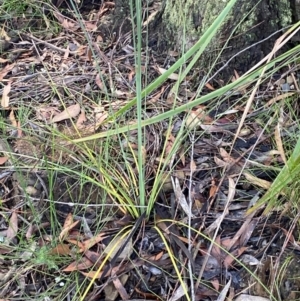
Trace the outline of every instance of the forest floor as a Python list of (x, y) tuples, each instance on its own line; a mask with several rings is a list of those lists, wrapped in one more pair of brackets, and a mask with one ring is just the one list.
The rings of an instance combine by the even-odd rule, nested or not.
[[(178, 114), (174, 118), (145, 126), (142, 153), (146, 200), (155, 191), (155, 204), (147, 218), (140, 212), (138, 177), (138, 133), (133, 130), (114, 135), (106, 135), (110, 130), (137, 123), (136, 107), (126, 107), (136, 95), (134, 47), (130, 33), (122, 37), (104, 37), (97, 27), (114, 8), (113, 2), (83, 5), (78, 14), (62, 0), (54, 7), (44, 6), (44, 14), (39, 14), (41, 4), (23, 6), (15, 1), (1, 1), (0, 80), (1, 84), (0, 145), (0, 300), (187, 300), (184, 286), (194, 289), (193, 300), (247, 300), (283, 300), (298, 300), (300, 296), (300, 260), (298, 198), (299, 187), (291, 187), (292, 194), (280, 194), (281, 204), (266, 215), (261, 208), (249, 214), (245, 213), (272, 185), (299, 137), (298, 63), (269, 77), (259, 88), (245, 120), (241, 121), (253, 87), (247, 87), (209, 103), (194, 107), (192, 111)], [(177, 108), (167, 97), (179, 74), (174, 73), (161, 86), (146, 97), (142, 115), (146, 119)], [(150, 49), (142, 49), (143, 89), (180, 57), (175, 51), (164, 56)], [(199, 82), (191, 76), (178, 89), (179, 106), (196, 98)], [(204, 85), (200, 95), (206, 95), (225, 83), (214, 79)], [(103, 132), (102, 138), (79, 140)], [(149, 16), (158, 7), (154, 6), (149, 9)], [(232, 80), (237, 79), (239, 74), (232, 74)], [(238, 137), (236, 132), (243, 121)]]

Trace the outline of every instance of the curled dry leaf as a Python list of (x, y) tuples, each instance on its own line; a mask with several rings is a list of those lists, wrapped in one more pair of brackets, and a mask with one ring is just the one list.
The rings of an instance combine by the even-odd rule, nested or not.
[(63, 111), (52, 118), (51, 123), (53, 123), (61, 121), (67, 119), (73, 118), (77, 116), (80, 112), (80, 106), (79, 104), (75, 104), (70, 106)]

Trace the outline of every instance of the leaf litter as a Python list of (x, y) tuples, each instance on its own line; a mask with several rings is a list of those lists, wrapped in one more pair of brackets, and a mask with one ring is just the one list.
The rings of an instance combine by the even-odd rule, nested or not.
[[(291, 114), (287, 113), (282, 100), (294, 96), (294, 92), (286, 93), (277, 81), (270, 85), (260, 84), (261, 91), (241, 89), (237, 97), (228, 97), (213, 107), (199, 106), (192, 111), (178, 116), (169, 135), (167, 123), (146, 127), (146, 141), (144, 147), (144, 157), (148, 194), (161, 162), (167, 163), (169, 169), (164, 172), (162, 187), (157, 197), (153, 216), (142, 224), (125, 247), (126, 238), (118, 238), (119, 231), (136, 223), (120, 209), (113, 190), (105, 196), (102, 187), (111, 183), (104, 182), (101, 172), (90, 169), (83, 182), (76, 174), (67, 175), (68, 169), (59, 170), (51, 175), (44, 166), (51, 163), (79, 170), (90, 160), (83, 148), (68, 143), (71, 139), (109, 130), (112, 126), (107, 120), (134, 96), (134, 56), (126, 39), (112, 42), (113, 48), (87, 44), (80, 24), (75, 18), (56, 11), (54, 15), (65, 31), (57, 37), (26, 35), (14, 47), (23, 51), (11, 61), (6, 53), (1, 64), (0, 78), (3, 84), (1, 95), (2, 117), (6, 125), (1, 131), (1, 235), (0, 249), (3, 272), (0, 297), (24, 300), (26, 294), (34, 295), (45, 291), (45, 286), (55, 286), (58, 296), (64, 288), (57, 288), (55, 277), (66, 279), (76, 273), (83, 284), (80, 295), (87, 289), (89, 281), (96, 278), (94, 286), (88, 290), (87, 300), (105, 298), (109, 300), (142, 298), (146, 299), (177, 300), (184, 298), (184, 292), (190, 285), (189, 279), (183, 287), (178, 281), (165, 243), (154, 229), (155, 224), (161, 229), (176, 259), (181, 272), (185, 277), (190, 260), (196, 284), (195, 300), (223, 300), (228, 296), (240, 298), (240, 292), (247, 293), (242, 300), (269, 297), (270, 293), (282, 300), (295, 300), (299, 294), (300, 284), (294, 276), (299, 274), (299, 266), (295, 249), (299, 251), (297, 220), (282, 215), (280, 207), (267, 217), (258, 210), (247, 216), (245, 211), (256, 203), (257, 197), (270, 187), (280, 166), (286, 161), (285, 144), (295, 123)], [(130, 131), (124, 142), (122, 151), (126, 152), (131, 168), (120, 161), (120, 150), (113, 146), (109, 149), (112, 164), (111, 178), (115, 179), (119, 173), (128, 190), (138, 171), (134, 164), (137, 150), (136, 131)], [(169, 81), (145, 100), (148, 116), (172, 108), (173, 104), (165, 100), (172, 81), (179, 77), (173, 73)], [(83, 27), (88, 32), (92, 32), (97, 42), (104, 41), (96, 26), (113, 8), (113, 3), (102, 4), (94, 20), (84, 20)], [(169, 160), (178, 133), (183, 123), (197, 134), (192, 157), (188, 139), (181, 139), (179, 151)], [(147, 64), (148, 78), (144, 78), (144, 85), (166, 70), (163, 59), (157, 55), (153, 61), (154, 68)], [(181, 86), (178, 95), (187, 102), (197, 94), (194, 89)], [(268, 131), (263, 127), (264, 119), (278, 112), (277, 105), (281, 105), (279, 123), (269, 121)], [(72, 299), (78, 294), (71, 283), (64, 279), (63, 283)], [(104, 145), (89, 145), (89, 150), (101, 155)], [(283, 280), (278, 290), (272, 287), (277, 272)], [(187, 219), (191, 219), (192, 241), (187, 240)], [(119, 126), (134, 122), (130, 117), (118, 119)], [(205, 83), (207, 92), (217, 89), (217, 83)], [(119, 242), (114, 253), (109, 247), (114, 239)], [(250, 97), (251, 101), (239, 102), (237, 98)], [(30, 107), (25, 119), (21, 109)], [(285, 264), (284, 272), (278, 272), (278, 266)], [(290, 88), (298, 82), (289, 80)], [(105, 206), (100, 205), (98, 199), (105, 200)], [(189, 200), (194, 201), (190, 212)], [(51, 214), (55, 216), (55, 230)], [(192, 254), (187, 248), (192, 244)], [(193, 77), (188, 77), (192, 86)], [(32, 265), (38, 265), (38, 272)], [(166, 140), (166, 150), (162, 152)]]

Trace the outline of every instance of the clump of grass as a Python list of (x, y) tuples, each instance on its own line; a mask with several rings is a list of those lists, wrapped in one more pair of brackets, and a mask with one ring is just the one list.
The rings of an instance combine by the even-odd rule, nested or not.
[[(135, 12), (132, 5), (132, 18), (137, 28), (135, 46), (135, 54), (136, 96), (116, 112), (110, 110), (110, 116), (103, 125), (103, 129), (109, 128), (97, 134), (72, 140), (49, 127), (50, 132), (55, 138), (49, 142), (55, 156), (59, 146), (68, 153), (73, 161), (69, 166), (63, 166), (46, 159), (42, 160), (34, 167), (45, 170), (48, 174), (50, 191), (49, 198), (49, 207), (45, 207), (49, 212), (52, 231), (52, 235), (57, 237), (61, 229), (61, 225), (56, 208), (53, 191), (58, 173), (63, 173), (76, 179), (79, 190), (83, 190), (86, 183), (90, 183), (100, 191), (96, 204), (91, 194), (85, 199), (84, 203), (80, 202), (80, 193), (70, 201), (76, 212), (87, 210), (89, 205), (101, 205), (101, 215), (98, 215), (97, 231), (101, 231), (105, 218), (112, 218), (116, 215), (129, 215), (136, 221), (136, 225), (129, 226), (124, 229), (120, 229), (116, 237), (129, 238), (143, 222), (154, 221), (155, 228), (165, 243), (168, 254), (172, 261), (179, 282), (182, 286), (187, 300), (192, 298), (171, 247), (158, 226), (159, 222), (154, 219), (154, 205), (168, 175), (172, 174), (176, 165), (176, 157), (183, 141), (191, 132), (184, 120), (170, 148), (167, 141), (171, 134), (173, 121), (178, 114), (190, 111), (200, 104), (208, 103), (213, 105), (221, 100), (224, 96), (251, 84), (255, 84), (271, 76), (267, 71), (276, 70), (279, 64), (286, 64), (293, 55), (299, 51), (299, 46), (269, 61), (262, 66), (242, 76), (235, 81), (185, 104), (177, 104), (177, 89), (188, 72), (194, 66), (196, 59), (192, 60), (186, 69), (179, 74), (179, 78), (169, 97), (174, 101), (173, 109), (149, 118), (145, 117), (145, 98), (162, 85), (170, 75), (180, 69), (180, 71), (190, 58), (199, 58), (216, 34), (236, 0), (231, 0), (223, 11), (194, 46), (185, 53), (163, 74), (142, 90), (141, 49), (141, 21), (140, 17), (141, 5), (140, 1), (136, 1)], [(267, 193), (251, 211), (277, 197), (282, 192), (284, 187), (297, 182), (299, 175), (299, 163), (300, 139), (299, 139), (286, 165), (282, 170)], [(164, 133), (166, 138), (160, 146), (159, 158), (150, 162), (158, 162), (150, 191), (146, 186), (150, 182), (146, 175), (148, 155), (146, 149), (146, 131), (149, 126), (155, 125), (167, 120), (167, 128)], [(45, 275), (60, 263), (59, 259), (55, 257), (45, 257), (45, 246), (37, 250), (35, 258), (25, 264), (39, 264), (45, 266)], [(82, 286), (79, 280), (76, 284), (76, 292), (83, 301), (110, 258), (109, 254), (102, 258), (102, 263), (94, 268), (95, 274), (89, 285)], [(29, 197), (29, 207), (38, 224), (39, 213)], [(129, 120), (127, 124), (120, 124), (120, 119), (130, 112), (130, 116), (136, 117), (135, 121)], [(190, 226), (180, 225), (201, 236), (200, 232)], [(118, 247), (119, 240), (113, 240), (111, 252)], [(58, 140), (67, 140), (68, 146), (60, 146)], [(68, 186), (65, 192), (72, 196), (72, 187)], [(274, 208), (276, 203), (269, 203), (267, 210)], [(216, 244), (215, 240), (205, 236), (212, 244)], [(116, 210), (104, 210), (111, 205)], [(60, 242), (53, 240), (54, 246)], [(85, 33), (90, 44), (89, 34)], [(76, 148), (70, 150), (70, 144)], [(64, 107), (63, 99), (59, 99)], [(191, 275), (191, 281), (196, 280)], [(26, 112), (23, 117), (26, 121)], [(60, 294), (65, 294), (63, 289)]]

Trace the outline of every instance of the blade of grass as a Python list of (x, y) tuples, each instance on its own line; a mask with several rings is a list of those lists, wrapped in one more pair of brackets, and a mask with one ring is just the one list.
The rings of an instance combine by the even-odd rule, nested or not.
[[(197, 105), (202, 104), (218, 97), (220, 97), (235, 88), (251, 83), (254, 79), (260, 75), (262, 70), (267, 66), (266, 70), (270, 69), (280, 62), (289, 57), (294, 53), (300, 49), (300, 44), (289, 51), (274, 59), (267, 64), (260, 68), (245, 76), (241, 77), (234, 82), (227, 85), (206, 95), (205, 95), (190, 102), (182, 105), (174, 109), (142, 121), (141, 124), (143, 127), (149, 125), (162, 121), (183, 112), (192, 108)], [(137, 124), (132, 124), (130, 125), (121, 127), (117, 129), (114, 129), (89, 136), (77, 139), (71, 140), (72, 143), (77, 143), (111, 136), (116, 135), (120, 133), (125, 133), (131, 130), (136, 130), (138, 126)]]
[(278, 195), (282, 192), (284, 192), (285, 187), (286, 187), (294, 181), (298, 181), (298, 177), (300, 173), (300, 139), (299, 137), (296, 145), (290, 158), (289, 158), (287, 163), (282, 169), (272, 184), (270, 188), (259, 201), (259, 202), (252, 207), (253, 208), (248, 209), (247, 214), (250, 214), (261, 207), (267, 204), (267, 206), (264, 211), (264, 214), (267, 214), (278, 204), (277, 199)]
[[(230, 11), (237, 1), (238, 0), (230, 0), (224, 9), (216, 19), (209, 27), (202, 36), (197, 43), (193, 46), (177, 61), (164, 73), (160, 76), (154, 81), (145, 88), (141, 93), (139, 97), (144, 97), (160, 86), (163, 82), (167, 80), (169, 76), (182, 66), (186, 61), (190, 58), (200, 49), (199, 55), (200, 56), (212, 39), (221, 26), (226, 17)], [(137, 97), (133, 99), (110, 118), (108, 118), (106, 122), (108, 122), (116, 118), (121, 115), (132, 107), (137, 103)]]
[(183, 280), (178, 268), (176, 262), (175, 258), (171, 249), (167, 242), (165, 237), (161, 231), (157, 226), (154, 226), (154, 228), (160, 236), (166, 247), (166, 248), (171, 260), (177, 276), (182, 287), (184, 291), (184, 293), (188, 301), (191, 301), (190, 296), (189, 296), (186, 284)]
[[(134, 43), (135, 54), (136, 76), (136, 87), (137, 113), (138, 127), (137, 125), (138, 137), (138, 165), (139, 187), (139, 204), (143, 207), (140, 207), (140, 215), (145, 211), (144, 207), (146, 202), (145, 197), (145, 181), (143, 163), (143, 131), (142, 120), (143, 116), (142, 109), (143, 104), (142, 85), (142, 64), (141, 57), (142, 41), (141, 43), (142, 35), (142, 31), (141, 29), (142, 25), (142, 21), (141, 17), (142, 13), (142, 9), (141, 0), (136, 0), (135, 3), (136, 8), (135, 11), (136, 18), (136, 22), (132, 24), (133, 32), (133, 36), (136, 36), (134, 31), (135, 25), (137, 29), (137, 43), (134, 38)], [(130, 3), (131, 17), (133, 21), (134, 19), (133, 0), (131, 0)]]

